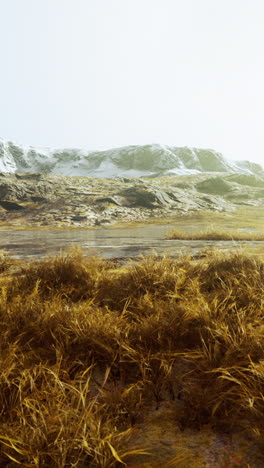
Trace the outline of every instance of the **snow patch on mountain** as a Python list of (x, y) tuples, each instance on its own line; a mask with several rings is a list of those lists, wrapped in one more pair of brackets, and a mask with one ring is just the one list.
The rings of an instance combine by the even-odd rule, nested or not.
[(19, 145), (0, 139), (0, 172), (35, 172), (71, 176), (80, 176), (108, 178), (119, 177), (150, 177), (200, 173), (207, 172), (217, 172), (253, 174), (264, 175), (264, 171), (260, 165), (247, 161), (229, 161), (220, 153), (213, 150), (184, 147), (176, 147), (158, 144), (142, 145), (133, 145), (102, 151), (91, 151), (84, 149), (58, 149), (40, 148)]

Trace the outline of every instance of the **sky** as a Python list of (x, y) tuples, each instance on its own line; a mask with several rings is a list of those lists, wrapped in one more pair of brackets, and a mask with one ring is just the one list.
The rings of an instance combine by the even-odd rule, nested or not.
[(0, 0), (0, 53), (1, 61), (0, 84), (0, 137), (19, 143), (40, 147), (88, 148), (93, 151), (134, 144), (160, 143), (177, 146), (190, 146), (214, 149), (233, 159), (247, 159), (264, 164), (264, 0)]

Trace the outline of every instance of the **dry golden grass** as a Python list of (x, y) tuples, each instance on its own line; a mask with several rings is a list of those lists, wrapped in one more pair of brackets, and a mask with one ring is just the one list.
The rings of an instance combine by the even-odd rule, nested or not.
[(0, 466), (47, 467), (122, 467), (137, 454), (147, 451), (147, 447), (126, 448), (135, 424), (144, 418), (144, 414), (151, 405), (158, 406), (163, 399), (182, 400), (182, 411), (175, 414), (175, 423), (182, 427), (202, 428), (205, 423), (220, 430), (231, 430), (238, 426), (259, 438), (263, 438), (264, 417), (264, 260), (243, 254), (213, 252), (203, 262), (196, 262), (189, 258), (160, 258), (154, 255), (138, 259), (118, 269), (109, 261), (93, 257), (84, 257), (79, 250), (72, 250), (53, 258), (48, 258), (19, 267), (19, 271), (11, 271), (9, 276), (3, 273), (0, 289), (0, 313), (1, 321), (0, 352)]
[(173, 240), (212, 240), (235, 241), (264, 241), (264, 232), (258, 232), (248, 231), (248, 232), (231, 229), (227, 230), (226, 229), (216, 228), (212, 227), (212, 228), (205, 229), (194, 232), (188, 232), (178, 229), (174, 229), (168, 232), (166, 238)]
[(13, 259), (9, 255), (4, 252), (6, 251), (0, 251), (0, 273), (1, 273), (5, 272), (9, 270), (13, 263), (15, 263)]

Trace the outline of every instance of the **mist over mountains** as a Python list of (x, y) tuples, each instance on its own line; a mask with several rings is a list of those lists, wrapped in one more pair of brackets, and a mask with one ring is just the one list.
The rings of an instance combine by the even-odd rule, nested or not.
[(185, 147), (177, 147), (158, 144), (140, 145), (127, 146), (103, 151), (91, 151), (83, 149), (60, 149), (38, 148), (19, 145), (0, 139), (0, 172), (7, 172), (16, 173), (37, 172), (43, 174), (53, 174), (69, 176), (81, 176), (105, 178), (120, 177), (156, 177), (211, 172), (238, 173), (264, 175), (263, 169), (259, 164), (248, 161), (229, 161), (220, 153), (214, 150)]

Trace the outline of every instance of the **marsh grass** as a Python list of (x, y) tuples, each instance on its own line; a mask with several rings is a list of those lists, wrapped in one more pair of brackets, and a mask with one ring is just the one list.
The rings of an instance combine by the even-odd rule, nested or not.
[(201, 230), (193, 232), (187, 232), (183, 230), (177, 229), (173, 229), (169, 231), (166, 237), (167, 239), (184, 240), (211, 240), (234, 241), (264, 241), (264, 233), (260, 232), (248, 231), (248, 232), (231, 229), (224, 229), (212, 227), (210, 228)]
[[(20, 266), (8, 275), (3, 269), (0, 290), (0, 312), (1, 322), (0, 351), (0, 465), (31, 467), (117, 467), (126, 465), (126, 460), (132, 460), (140, 453), (148, 453), (148, 447), (132, 446), (134, 429), (148, 411), (156, 410), (163, 400), (181, 401), (181, 411), (175, 411), (175, 426), (201, 429), (207, 423), (219, 431), (231, 431), (238, 427), (249, 432), (251, 436), (262, 440), (264, 425), (264, 260), (242, 253), (221, 253), (213, 250), (203, 261), (197, 262), (188, 257), (176, 259), (152, 255), (132, 261), (118, 269), (111, 262), (94, 257), (85, 257), (77, 249)], [(180, 454), (175, 459), (175, 467), (181, 458)]]

